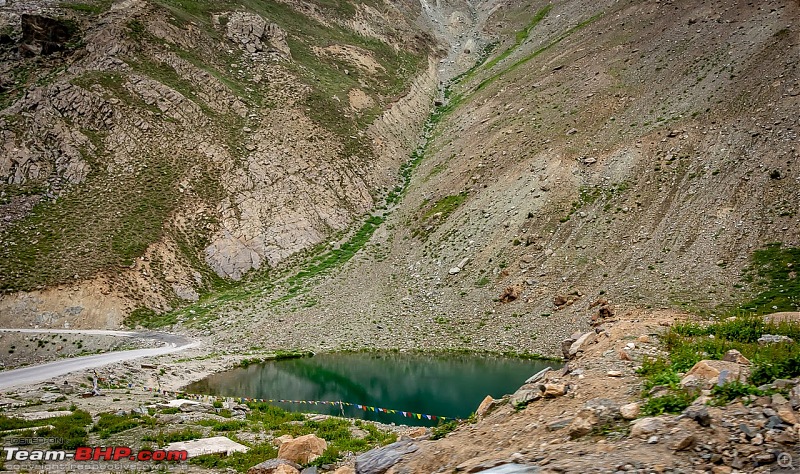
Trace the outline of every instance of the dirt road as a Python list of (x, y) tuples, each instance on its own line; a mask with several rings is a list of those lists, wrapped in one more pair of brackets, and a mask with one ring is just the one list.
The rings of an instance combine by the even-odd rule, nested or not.
[(194, 342), (181, 336), (166, 333), (150, 332), (143, 333), (126, 331), (94, 330), (14, 329), (0, 328), (0, 332), (50, 333), (65, 334), (106, 335), (122, 337), (150, 339), (165, 343), (162, 347), (109, 352), (107, 353), (77, 357), (23, 368), (0, 372), (0, 391), (16, 386), (33, 384), (66, 374), (71, 372), (95, 368), (114, 363), (139, 358), (156, 356), (180, 351), (190, 348), (199, 346), (201, 342)]

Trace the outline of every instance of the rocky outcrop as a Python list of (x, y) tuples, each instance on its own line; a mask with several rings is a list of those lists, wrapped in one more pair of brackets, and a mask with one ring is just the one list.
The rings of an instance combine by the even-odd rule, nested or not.
[(707, 389), (714, 385), (735, 381), (746, 382), (749, 375), (749, 369), (745, 366), (738, 363), (721, 360), (703, 360), (696, 363), (686, 374), (681, 380), (681, 386), (691, 388)]
[(355, 470), (360, 474), (383, 474), (393, 466), (405, 456), (418, 450), (418, 446), (414, 442), (407, 440), (403, 440), (391, 444), (381, 448), (376, 448), (358, 456), (355, 462)]
[(21, 17), (22, 39), (20, 47), (20, 53), (33, 56), (40, 55), (48, 55), (65, 50), (68, 42), (77, 34), (77, 28), (75, 24), (61, 20), (37, 14), (23, 14)]
[(246, 51), (250, 53), (267, 52), (276, 53), (287, 58), (291, 58), (291, 52), (286, 39), (288, 34), (276, 24), (268, 22), (257, 14), (245, 12), (232, 12), (228, 17), (228, 22), (226, 26), (228, 38), (236, 43)]

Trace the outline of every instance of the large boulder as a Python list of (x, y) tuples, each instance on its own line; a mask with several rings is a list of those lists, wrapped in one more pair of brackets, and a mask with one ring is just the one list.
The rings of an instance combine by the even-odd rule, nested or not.
[(682, 387), (691, 388), (707, 389), (715, 385), (735, 381), (745, 382), (749, 376), (749, 370), (747, 367), (735, 362), (719, 360), (701, 360), (694, 365), (686, 374), (681, 381)]
[(418, 448), (416, 444), (409, 440), (403, 440), (391, 444), (381, 448), (376, 448), (360, 455), (356, 458), (355, 469), (358, 474), (383, 474), (407, 454), (417, 451)]
[(283, 442), (280, 446), (278, 454), (278, 458), (288, 460), (300, 464), (307, 464), (323, 454), (327, 448), (327, 444), (325, 440), (313, 434), (309, 434)]

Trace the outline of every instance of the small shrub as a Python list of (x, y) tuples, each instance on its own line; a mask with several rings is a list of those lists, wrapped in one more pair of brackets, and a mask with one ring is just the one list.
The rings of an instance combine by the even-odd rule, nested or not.
[(724, 405), (740, 397), (751, 395), (763, 395), (764, 393), (755, 386), (737, 381), (733, 381), (721, 385), (717, 385), (712, 388), (712, 395), (715, 399), (715, 405)]
[(455, 420), (451, 420), (453, 421), (441, 422), (437, 426), (432, 428), (431, 433), (431, 439), (435, 440), (443, 438), (449, 433), (453, 431), (458, 427), (458, 422)]
[(690, 405), (694, 398), (684, 391), (676, 391), (666, 395), (649, 399), (642, 405), (641, 412), (646, 415), (651, 416), (657, 416), (666, 413), (676, 414), (680, 413)]
[(642, 364), (642, 368), (638, 369), (637, 373), (645, 377), (646, 381), (644, 385), (646, 391), (655, 386), (661, 385), (673, 388), (677, 388), (680, 382), (680, 378), (678, 377), (677, 373), (668, 360), (661, 358), (645, 358)]
[(205, 419), (198, 422), (199, 425), (211, 427), (215, 431), (237, 431), (243, 427), (246, 423), (242, 421), (236, 420), (229, 420), (221, 421)]

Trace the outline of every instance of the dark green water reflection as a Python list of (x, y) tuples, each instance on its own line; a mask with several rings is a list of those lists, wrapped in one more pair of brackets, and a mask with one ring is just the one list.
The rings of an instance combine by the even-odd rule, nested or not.
[[(216, 374), (185, 387), (187, 392), (223, 396), (294, 400), (342, 401), (350, 403), (453, 418), (467, 418), (487, 394), (496, 398), (515, 391), (529, 377), (547, 366), (560, 367), (558, 362), (477, 355), (441, 355), (386, 353), (333, 353), (310, 357), (269, 362)], [(391, 414), (360, 410), (355, 407), (344, 406), (344, 416), (368, 419), (387, 423), (431, 425), (435, 422)], [(274, 403), (283, 409), (341, 415), (340, 407)]]

